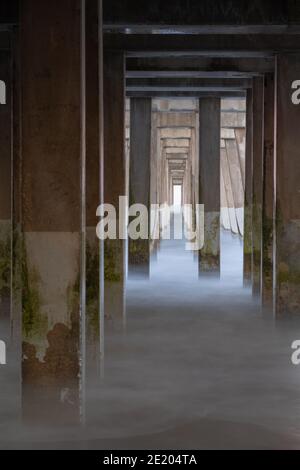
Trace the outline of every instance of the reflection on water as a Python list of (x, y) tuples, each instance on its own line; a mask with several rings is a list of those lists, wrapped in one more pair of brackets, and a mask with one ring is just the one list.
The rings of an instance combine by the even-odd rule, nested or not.
[(192, 252), (184, 251), (184, 241), (163, 241), (157, 254), (151, 265), (151, 278), (142, 280), (129, 279), (127, 286), (127, 331), (110, 333), (106, 337), (105, 377), (88, 382), (86, 393), (86, 425), (81, 427), (41, 427), (23, 428), (19, 420), (19, 379), (17, 361), (12, 360), (7, 368), (0, 368), (0, 448), (118, 448), (122, 449), (151, 448), (300, 448), (300, 415), (299, 399), (300, 369), (291, 365), (291, 342), (300, 336), (300, 328), (297, 322), (275, 322), (261, 313), (259, 305), (252, 299), (250, 291), (242, 286), (242, 244), (239, 238), (222, 232), (221, 279), (198, 277), (198, 259)]

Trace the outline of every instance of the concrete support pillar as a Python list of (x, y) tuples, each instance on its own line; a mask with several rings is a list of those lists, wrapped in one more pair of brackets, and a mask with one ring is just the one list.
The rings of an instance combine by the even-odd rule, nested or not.
[(274, 125), (275, 121), (274, 112), (275, 95), (274, 78), (274, 74), (265, 74), (264, 104), (264, 150), (263, 173), (263, 217), (262, 234), (263, 238), (262, 243), (262, 298), (263, 306), (268, 309), (272, 309), (273, 303), (273, 246), (274, 236), (273, 232), (274, 224), (274, 147)]
[(237, 144), (239, 156), (239, 161), (241, 170), (242, 178), (243, 190), (245, 190), (245, 161), (246, 141), (246, 129), (244, 128), (236, 128), (235, 131), (235, 139)]
[(244, 213), (244, 262), (243, 266), (244, 278), (244, 286), (247, 287), (252, 284), (252, 196), (253, 186), (252, 182), (253, 162), (253, 93), (252, 89), (247, 89), (246, 106), (246, 146), (245, 169), (245, 190)]
[(239, 232), (235, 211), (235, 207), (233, 191), (231, 180), (229, 165), (226, 148), (221, 148), (221, 177), (224, 183), (224, 188), (226, 196), (226, 200), (228, 211), (228, 222), (223, 225), (227, 225), (236, 236)]
[(0, 52), (0, 323), (2, 336), (2, 340), (8, 341), (10, 332), (11, 290), (12, 260), (11, 252), (12, 240), (12, 202), (11, 197), (12, 193), (11, 174), (11, 158), (12, 154), (11, 141), (11, 119), (12, 115), (11, 84), (11, 60), (9, 52)]
[(97, 375), (100, 370), (101, 361), (104, 355), (104, 292), (103, 279), (104, 269), (103, 242), (98, 239), (96, 233), (97, 220), (96, 213), (97, 208), (103, 201), (103, 69), (102, 40), (102, 0), (88, 0), (86, 6), (86, 125), (86, 248), (86, 331), (87, 335), (86, 348), (87, 370), (88, 377)]
[(253, 296), (261, 296), (261, 282), (262, 278), (261, 274), (262, 268), (262, 213), (263, 191), (263, 159), (264, 137), (264, 77), (257, 77), (253, 79), (253, 170), (252, 209), (252, 286)]
[(52, 421), (65, 423), (78, 422), (80, 417), (81, 401), (85, 375), (83, 353), (85, 306), (83, 274), (85, 270), (83, 236), (85, 229), (84, 224), (85, 108), (85, 62), (84, 57), (85, 35), (85, 2), (80, 0), (55, 0), (51, 2), (42, 2), (38, 0), (24, 0), (22, 4), (21, 20), (22, 76), (22, 214), (23, 218), (22, 261), (23, 358), (23, 415), (30, 420)]
[(199, 267), (200, 273), (213, 274), (220, 274), (220, 121), (221, 117), (220, 102), (220, 98), (205, 98), (200, 100), (200, 108), (199, 112), (200, 124), (200, 147), (199, 151), (200, 155), (200, 163), (199, 172), (200, 176), (199, 193), (199, 200), (200, 204), (204, 204), (205, 218), (205, 236), (204, 247), (199, 254)]
[[(130, 206), (137, 204), (143, 204), (148, 210), (148, 235), (150, 227), (150, 172), (151, 150), (151, 124), (152, 100), (149, 98), (131, 98), (130, 125), (130, 139), (131, 143), (130, 150)], [(149, 277), (150, 273), (150, 236), (146, 239), (141, 239), (133, 240), (129, 238), (129, 275), (136, 276)]]
[[(19, 68), (19, 57), (16, 53), (17, 31), (11, 32), (11, 52), (0, 52), (0, 185), (0, 336), (6, 345), (6, 367), (0, 367), (0, 414), (19, 421), (21, 409), (20, 383), (21, 373), (21, 366), (20, 362), (21, 352), (20, 322), (21, 316), (20, 288), (18, 288), (18, 296), (15, 295), (13, 271), (16, 264), (14, 237), (14, 188), (18, 186), (18, 195), (20, 195), (19, 186), (12, 182), (15, 175), (14, 163), (15, 163), (14, 153), (18, 154), (19, 146), (19, 141), (15, 126), (16, 120), (20, 129), (20, 119), (18, 108), (20, 92), (19, 83), (16, 76), (16, 60)], [(17, 310), (15, 299), (19, 302)], [(20, 278), (17, 286), (21, 285)]]
[(231, 228), (229, 213), (229, 204), (227, 198), (227, 194), (225, 186), (224, 177), (224, 172), (222, 166), (223, 154), (224, 156), (225, 150), (221, 148), (221, 223), (222, 227), (226, 230), (230, 230)]
[[(197, 171), (198, 167), (197, 162), (198, 164), (198, 145), (197, 138), (198, 130), (195, 126), (192, 130), (190, 142), (191, 166), (191, 194), (192, 214), (193, 214), (191, 223), (192, 225), (192, 229), (194, 230), (196, 226), (196, 220), (195, 216), (196, 212), (196, 205), (198, 202), (198, 194), (196, 186), (196, 181), (198, 184), (198, 175)], [(196, 123), (198, 117), (196, 112)]]
[[(21, 198), (22, 192), (22, 158), (21, 133), (22, 129), (21, 108), (22, 101), (21, 98), (21, 63), (20, 30), (16, 29), (12, 36), (12, 61), (13, 65), (12, 70), (13, 75), (12, 80), (13, 99), (12, 108), (12, 130), (13, 134), (12, 163), (12, 227), (13, 233), (12, 256), (12, 286), (11, 309), (11, 330), (14, 349), (20, 357), (21, 355), (22, 331), (22, 229), (22, 202)], [(19, 362), (19, 376), (21, 376), (21, 365)]]
[(104, 199), (106, 204), (111, 204), (116, 209), (116, 216), (117, 240), (106, 239), (104, 246), (105, 295), (105, 314), (108, 324), (120, 324), (120, 322), (125, 322), (125, 293), (126, 271), (126, 244), (125, 240), (120, 238), (119, 227), (120, 218), (119, 205), (119, 200), (120, 196), (125, 196), (126, 192), (126, 166), (125, 143), (125, 58), (122, 52), (105, 51), (104, 56), (104, 172), (105, 176), (104, 181)]
[(239, 159), (238, 149), (237, 144), (235, 139), (226, 139), (225, 143), (226, 149), (226, 153), (228, 161), (228, 165), (230, 176), (230, 181), (232, 189), (234, 201), (235, 214), (238, 227), (238, 231), (241, 236), (243, 236), (244, 227), (243, 226), (244, 221), (243, 220), (244, 194), (241, 167)]
[[(152, 112), (151, 137), (151, 148), (150, 191), (150, 201), (152, 205), (158, 205), (160, 198), (159, 192), (160, 188), (160, 178), (161, 174), (160, 169), (160, 133), (158, 130), (158, 112)], [(159, 243), (159, 211), (154, 209), (151, 213), (151, 243), (150, 250), (152, 255), (156, 255)]]
[(162, 145), (161, 152), (162, 169), (161, 173), (162, 175), (161, 181), (162, 191), (161, 189), (162, 198), (161, 203), (164, 204), (168, 204), (168, 202), (169, 178), (168, 171), (169, 171), (166, 151), (164, 147)]
[(277, 143), (276, 158), (276, 279), (275, 311), (277, 315), (300, 314), (300, 260), (299, 256), (300, 250), (300, 162), (299, 158), (300, 138), (299, 126), (300, 116), (299, 87), (296, 82), (300, 79), (300, 54), (284, 54), (277, 56), (276, 91), (276, 116), (277, 120), (276, 129)]

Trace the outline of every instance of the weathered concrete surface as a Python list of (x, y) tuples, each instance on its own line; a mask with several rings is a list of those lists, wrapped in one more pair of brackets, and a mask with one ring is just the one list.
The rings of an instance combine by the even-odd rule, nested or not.
[(231, 230), (230, 218), (229, 213), (229, 209), (228, 204), (227, 197), (224, 180), (223, 172), (221, 166), (221, 221), (222, 227), (226, 230)]
[(160, 119), (159, 126), (162, 127), (175, 127), (173, 128), (180, 127), (193, 127), (195, 126), (196, 116), (195, 112), (188, 112), (184, 113), (180, 112), (163, 112), (161, 113), (160, 114)]
[(263, 209), (262, 216), (263, 218), (262, 227), (262, 302), (264, 307), (271, 310), (273, 305), (273, 280), (274, 258), (273, 241), (274, 243), (274, 202), (275, 198), (274, 189), (274, 170), (275, 166), (274, 143), (274, 126), (275, 122), (274, 107), (275, 97), (274, 78), (274, 74), (265, 74), (264, 104), (264, 151), (263, 174)]
[[(10, 305), (11, 285), (11, 261), (12, 263), (11, 254), (12, 226), (11, 219), (1, 219), (0, 222), (0, 316), (4, 315), (4, 308), (2, 313), (1, 303)], [(5, 318), (8, 323), (10, 322), (10, 314)], [(9, 307), (6, 311), (6, 316), (9, 311)]]
[[(158, 205), (160, 200), (160, 195), (161, 181), (160, 183), (161, 174), (160, 170), (161, 166), (161, 143), (160, 132), (158, 128), (158, 113), (152, 111), (151, 115), (151, 150), (150, 173), (150, 201), (151, 205)], [(150, 218), (151, 235), (150, 248), (150, 253), (155, 257), (159, 246), (160, 230), (159, 211), (157, 208), (151, 211)], [(152, 105), (152, 109), (153, 111), (153, 103)]]
[(169, 147), (165, 146), (166, 154), (185, 154), (187, 152), (187, 148), (185, 147)]
[(240, 165), (242, 176), (243, 190), (245, 190), (245, 164), (246, 144), (246, 126), (242, 128), (237, 128), (234, 130), (236, 142), (237, 142), (239, 157)]
[(253, 93), (252, 89), (247, 89), (246, 108), (246, 144), (245, 167), (245, 189), (244, 212), (244, 250), (243, 265), (244, 285), (247, 286), (251, 285), (252, 281), (252, 197), (253, 185), (252, 181), (253, 175)]
[(241, 128), (245, 127), (246, 123), (246, 116), (244, 112), (231, 112), (227, 111), (229, 112), (222, 112), (221, 119), (221, 127), (224, 128), (230, 128), (232, 129), (237, 128)]
[(299, 80), (300, 72), (300, 54), (287, 54), (277, 56), (277, 107), (276, 114), (277, 118), (276, 131), (277, 138), (276, 161), (276, 261), (276, 292), (275, 311), (278, 316), (291, 314), (300, 315), (300, 260), (299, 256), (300, 248), (300, 162), (299, 158), (300, 136), (299, 128), (300, 112), (300, 105), (292, 103), (292, 84), (295, 80)]
[(264, 78), (254, 78), (253, 83), (253, 168), (252, 210), (252, 280), (253, 296), (260, 296), (261, 292), (261, 282), (262, 278), (261, 274), (262, 256), (262, 213), (263, 191), (263, 147), (264, 143), (263, 136), (263, 124), (264, 120), (263, 116), (264, 112)]
[[(22, 191), (22, 174), (21, 145), (21, 130), (22, 126), (21, 117), (21, 82), (20, 37), (20, 30), (15, 28), (11, 36), (12, 44), (12, 85), (13, 99), (12, 108), (13, 112), (12, 119), (13, 144), (12, 149), (12, 168), (13, 176), (12, 199), (12, 229), (13, 233), (12, 256), (12, 285), (11, 308), (11, 337), (14, 351), (19, 358), (21, 356), (22, 332), (22, 268), (22, 255), (21, 251), (22, 229), (21, 223), (22, 217), (22, 203), (21, 199)], [(19, 377), (21, 377), (21, 363), (19, 361), (17, 371)]]
[(103, 243), (96, 237), (96, 228), (98, 221), (96, 215), (97, 208), (103, 201), (103, 146), (104, 142), (103, 129), (103, 62), (102, 39), (102, 3), (97, 0), (89, 0), (86, 5), (86, 129), (86, 238), (85, 242), (86, 250), (86, 371), (88, 386), (91, 378), (99, 373), (103, 364), (104, 354), (104, 288), (103, 283), (104, 263)]
[(226, 197), (226, 206), (222, 204), (223, 210), (225, 207), (228, 211), (229, 223), (229, 227), (234, 234), (239, 234), (239, 231), (236, 217), (234, 199), (233, 191), (231, 182), (230, 171), (228, 161), (226, 148), (221, 149), (221, 177), (224, 182), (224, 186)]
[(220, 122), (221, 118), (220, 99), (214, 98), (209, 99), (201, 99), (199, 115), (200, 123), (200, 137), (199, 160), (200, 164), (199, 171), (200, 178), (199, 183), (199, 200), (200, 204), (204, 204), (205, 218), (204, 237), (205, 235), (204, 246), (199, 255), (199, 268), (200, 272), (218, 274), (220, 273)]
[(186, 122), (179, 128), (177, 128), (176, 125), (173, 127), (170, 126), (166, 128), (161, 128), (161, 138), (167, 139), (170, 138), (191, 138), (191, 128), (187, 126)]
[[(125, 146), (125, 61), (123, 53), (113, 53), (109, 51), (105, 51), (104, 56), (104, 171), (105, 175), (104, 190), (104, 202), (113, 205), (117, 212), (117, 227), (119, 224), (119, 197), (126, 195), (126, 169)], [(126, 254), (125, 241), (120, 239), (118, 235), (116, 240), (106, 240), (104, 248), (105, 301), (105, 316), (109, 325), (122, 323), (125, 318), (125, 293), (126, 271)]]
[(243, 211), (244, 205), (244, 196), (242, 176), (241, 167), (239, 157), (237, 144), (236, 140), (232, 140), (226, 139), (225, 144), (229, 170), (230, 174), (230, 181), (232, 188), (234, 203), (235, 212), (239, 233), (242, 237), (244, 233)]
[(12, 118), (11, 84), (12, 77), (11, 70), (11, 58), (9, 52), (0, 52), (0, 83), (1, 87), (0, 92), (0, 159), (0, 315), (4, 321), (3, 317), (5, 314), (5, 321), (8, 326), (10, 322), (11, 279), (12, 271), (12, 259), (11, 255), (12, 237), (12, 202), (11, 198), (12, 190), (11, 157), (11, 116)]
[[(129, 191), (130, 199), (130, 206), (137, 204), (141, 204), (148, 208), (148, 228), (150, 224), (150, 182), (151, 138), (151, 117), (152, 107), (151, 99), (146, 99), (137, 98), (131, 100), (131, 109), (130, 114), (131, 120), (130, 133), (131, 131), (130, 139), (131, 143), (130, 148), (130, 187)], [(148, 239), (143, 239), (133, 240), (129, 237), (129, 251), (128, 255), (129, 269), (129, 275), (136, 276), (150, 276), (150, 238), (148, 235)]]
[(80, 319), (84, 315), (81, 276), (82, 245), (81, 240), (82, 197), (81, 190), (84, 137), (82, 133), (82, 113), (83, 109), (81, 48), (82, 44), (82, 19), (81, 2), (77, 0), (54, 1), (50, 3), (36, 0), (22, 1), (22, 30), (21, 34), (22, 54), (22, 198), (23, 224), (22, 259), (23, 356), (23, 415), (28, 420), (47, 421), (78, 422), (81, 410), (80, 399), (84, 376), (81, 359), (81, 326)]
[(184, 148), (189, 148), (190, 143), (189, 140), (190, 139), (166, 139), (165, 144), (166, 147), (169, 148), (175, 147)]

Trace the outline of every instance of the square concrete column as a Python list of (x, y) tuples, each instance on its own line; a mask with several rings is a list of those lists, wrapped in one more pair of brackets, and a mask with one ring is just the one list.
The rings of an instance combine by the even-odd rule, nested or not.
[[(160, 133), (158, 129), (158, 114), (155, 110), (153, 113), (152, 111), (151, 128), (151, 152), (150, 175), (150, 201), (151, 205), (158, 205), (159, 203), (160, 197), (159, 193), (160, 189), (160, 179), (161, 175), (160, 168)], [(151, 229), (150, 251), (152, 257), (156, 257), (159, 244), (159, 233), (160, 229), (159, 222), (159, 210), (153, 210), (150, 217)]]
[(252, 199), (252, 289), (254, 297), (259, 297), (261, 294), (262, 270), (262, 214), (263, 192), (263, 160), (264, 138), (264, 77), (257, 77), (253, 79), (253, 148)]
[(86, 6), (86, 127), (86, 337), (86, 348), (87, 378), (98, 376), (103, 363), (104, 353), (104, 287), (103, 283), (104, 269), (104, 263), (103, 242), (99, 240), (96, 234), (96, 228), (98, 221), (96, 210), (103, 201), (103, 149), (104, 145), (103, 124), (103, 60), (102, 37), (102, 0), (88, 0)]
[(11, 159), (12, 154), (11, 137), (12, 102), (11, 97), (12, 80), (11, 65), (11, 57), (10, 52), (1, 51), (0, 54), (0, 326), (2, 335), (1, 339), (8, 343), (10, 334), (11, 304), (12, 253), (11, 254), (12, 238), (12, 202), (11, 198), (12, 194), (11, 173), (12, 164)]
[(273, 244), (274, 238), (274, 201), (275, 197), (274, 190), (274, 170), (275, 166), (274, 155), (274, 126), (275, 122), (274, 109), (275, 97), (274, 78), (274, 74), (266, 74), (264, 84), (264, 150), (263, 173), (263, 204), (262, 217), (263, 217), (262, 228), (262, 302), (265, 309), (272, 310), (273, 302), (273, 278), (274, 256)]
[(104, 56), (104, 202), (113, 206), (116, 211), (116, 220), (117, 236), (116, 240), (106, 239), (104, 245), (105, 255), (104, 259), (105, 281), (105, 316), (109, 325), (117, 325), (125, 322), (125, 294), (126, 272), (126, 243), (119, 232), (120, 213), (119, 208), (119, 198), (126, 195), (126, 169), (125, 146), (125, 58), (122, 52), (105, 51)]
[[(129, 267), (129, 276), (140, 277), (149, 277), (150, 273), (150, 239), (149, 235), (150, 231), (150, 170), (151, 148), (151, 124), (152, 102), (151, 98), (132, 98), (130, 106), (130, 177), (129, 184), (130, 206), (137, 204), (142, 204), (147, 208), (148, 214), (148, 238), (144, 239), (140, 238), (136, 240), (129, 238), (129, 253), (128, 257)], [(128, 221), (131, 221), (131, 216)]]
[(245, 191), (244, 214), (244, 262), (243, 266), (244, 278), (244, 286), (247, 287), (251, 285), (252, 281), (252, 196), (253, 186), (252, 182), (253, 164), (253, 93), (252, 89), (248, 89), (246, 99), (246, 150), (245, 173)]
[[(13, 220), (13, 189), (12, 178), (14, 173), (13, 166), (13, 158), (14, 144), (18, 143), (14, 136), (13, 121), (15, 110), (14, 104), (17, 99), (14, 87), (14, 60), (13, 45), (15, 41), (14, 34), (10, 33), (11, 51), (0, 51), (0, 337), (6, 346), (6, 366), (0, 366), (0, 415), (9, 416), (14, 420), (19, 420), (21, 403), (20, 390), (21, 364), (20, 366), (21, 348), (20, 328), (17, 335), (13, 304), (14, 297), (13, 280), (14, 253)], [(18, 307), (18, 320), (22, 317)]]
[(221, 177), (223, 181), (224, 185), (224, 196), (226, 196), (226, 207), (228, 210), (228, 220), (227, 224), (232, 233), (237, 234), (239, 233), (238, 225), (235, 210), (234, 196), (233, 191), (230, 172), (229, 163), (226, 148), (221, 148)]
[(199, 273), (220, 275), (220, 131), (221, 119), (220, 98), (202, 98), (200, 102), (199, 116), (200, 122), (199, 173), (199, 203), (204, 205), (205, 216), (204, 239), (204, 247), (199, 253)]
[(237, 143), (235, 139), (225, 139), (225, 143), (226, 153), (230, 178), (230, 182), (232, 190), (234, 202), (234, 211), (238, 229), (238, 233), (243, 237), (243, 214), (244, 200), (243, 179), (240, 162)]
[(84, 333), (85, 311), (84, 284), (84, 224), (85, 108), (85, 62), (84, 58), (85, 36), (85, 2), (80, 0), (56, 0), (48, 2), (37, 0), (23, 0), (21, 12), (22, 103), (22, 280), (23, 344), (23, 411), (25, 419), (67, 424), (80, 420), (82, 397), (81, 392), (84, 386)]
[[(12, 286), (11, 309), (11, 327), (12, 339), (14, 343), (14, 350), (21, 356), (22, 330), (22, 241), (23, 237), (22, 232), (22, 158), (21, 137), (22, 129), (21, 108), (22, 104), (21, 93), (21, 64), (20, 29), (15, 29), (12, 38), (12, 62), (13, 66), (12, 89), (13, 98), (12, 107), (12, 130), (13, 134), (12, 157), (12, 227), (13, 233), (12, 256)], [(21, 364), (19, 364), (20, 369), (18, 372), (21, 377)]]
[(300, 142), (300, 133), (299, 129), (300, 117), (300, 94), (299, 90), (300, 70), (300, 53), (279, 55), (277, 59), (276, 90), (276, 116), (277, 120), (276, 127), (277, 144), (276, 155), (276, 243), (275, 247), (276, 265), (276, 283), (275, 312), (279, 316), (291, 314), (300, 315), (300, 160), (299, 156)]

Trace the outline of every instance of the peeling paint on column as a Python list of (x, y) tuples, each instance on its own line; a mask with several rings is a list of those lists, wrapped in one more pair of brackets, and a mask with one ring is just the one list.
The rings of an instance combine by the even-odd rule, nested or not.
[[(57, 323), (65, 324), (70, 329), (74, 321), (74, 309), (78, 311), (79, 307), (79, 235), (64, 233), (25, 233), (23, 242), (22, 255), (22, 294), (23, 316), (23, 338), (35, 346), (37, 352), (37, 356), (43, 359), (47, 345), (46, 336), (48, 331), (52, 330)], [(56, 270), (60, 266), (59, 272)]]
[(24, 233), (22, 256), (22, 304), (23, 354), (22, 365), (24, 412), (32, 420), (33, 408), (51, 396), (51, 405), (55, 412), (64, 407), (64, 417), (68, 407), (71, 421), (77, 421), (76, 416), (79, 411), (79, 302), (79, 261), (80, 235), (72, 233)]
[(21, 247), (22, 321), (23, 340), (22, 379), (23, 415), (26, 421), (78, 423), (83, 414), (85, 379), (84, 351), (85, 287), (82, 274), (85, 273), (84, 232), (83, 222), (85, 218), (84, 195), (85, 145), (85, 113), (83, 48), (85, 39), (83, 35), (84, 3), (79, 0), (65, 0), (49, 2), (27, 0), (21, 4), (21, 52), (22, 74), (21, 88), (22, 106), (21, 123), (22, 127), (20, 176), (21, 186), (20, 196), (22, 219), (18, 220), (22, 229)]

